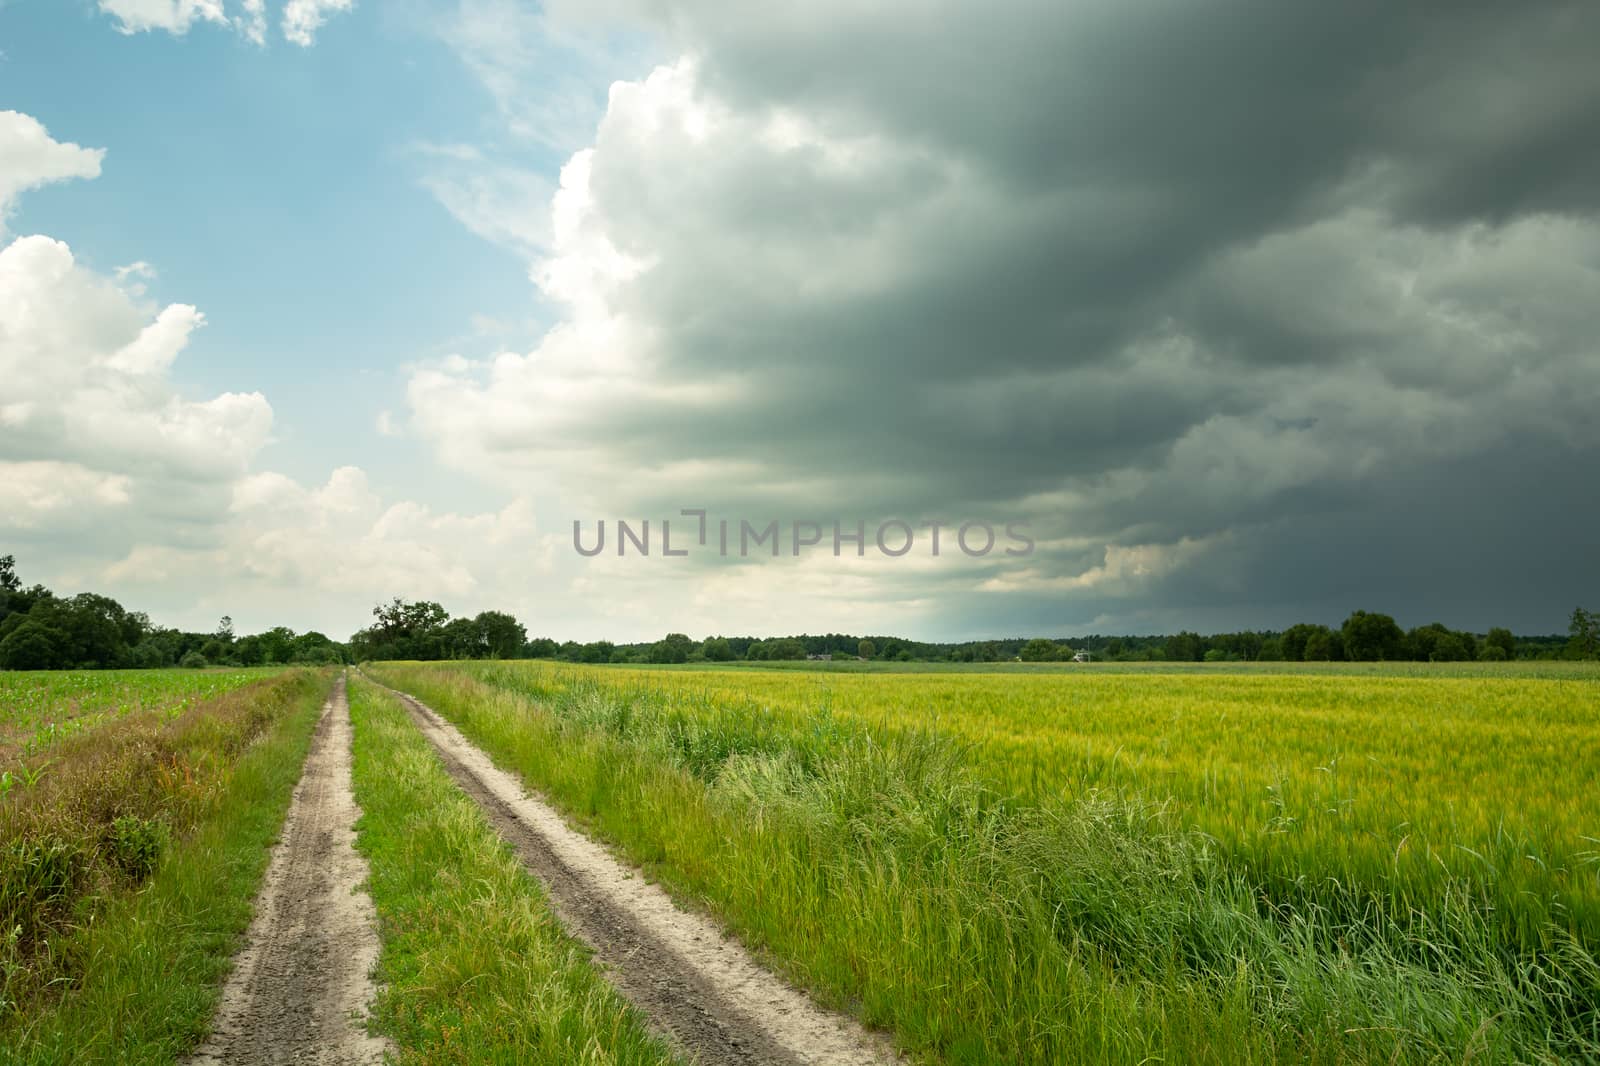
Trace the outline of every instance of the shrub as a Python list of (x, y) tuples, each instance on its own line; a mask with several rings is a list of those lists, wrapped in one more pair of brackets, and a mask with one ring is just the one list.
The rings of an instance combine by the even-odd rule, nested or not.
[(107, 845), (110, 859), (120, 869), (136, 881), (141, 881), (152, 872), (168, 842), (170, 834), (167, 825), (159, 819), (144, 819), (130, 814), (115, 819), (108, 828)]

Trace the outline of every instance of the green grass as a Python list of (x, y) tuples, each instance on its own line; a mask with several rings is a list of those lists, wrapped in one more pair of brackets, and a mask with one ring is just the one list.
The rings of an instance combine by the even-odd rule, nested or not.
[(998, 661), (994, 662), (970, 662), (859, 660), (847, 658), (828, 661), (759, 661), (703, 662), (674, 665), (646, 664), (617, 664), (620, 669), (659, 671), (783, 671), (825, 673), (907, 674), (1060, 674), (1087, 678), (1109, 674), (1258, 675), (1437, 678), (1442, 677), (1536, 678), (1600, 681), (1600, 661), (1522, 660), (1495, 662), (1185, 662), (1181, 661), (1139, 662), (1095, 661), (1091, 663)]
[(37, 1065), (66, 1063), (169, 1063), (195, 1046), (208, 1028), (222, 979), (251, 917), (251, 904), (300, 772), (329, 682), (327, 676), (297, 670), (262, 687), (195, 707), (182, 719), (145, 729), (134, 719), (73, 742), (88, 747), (83, 779), (72, 778), (78, 751), (64, 753), (58, 785), (79, 796), (96, 787), (113, 811), (135, 799), (116, 790), (128, 780), (118, 774), (91, 780), (89, 768), (129, 764), (165, 736), (183, 769), (157, 783), (166, 787), (142, 796), (169, 800), (138, 823), (171, 825), (170, 835), (115, 832), (106, 837), (84, 822), (84, 847), (97, 838), (114, 846), (114, 854), (154, 858), (147, 880), (124, 868), (121, 878), (90, 880), (62, 918), (47, 922), (41, 949), (5, 959), (6, 965), (30, 968), (9, 983), (23, 998), (0, 1008), (0, 1063)]
[(475, 803), (456, 787), (428, 745), (393, 698), (370, 685), (353, 680), (349, 691), (354, 722), (355, 797), (363, 810), (357, 844), (371, 862), (370, 890), (379, 915), (383, 946), (378, 970), (385, 986), (375, 1010), (376, 1027), (396, 1041), (401, 1062), (540, 1064), (551, 1066), (599, 1066), (603, 1064), (664, 1064), (676, 1061), (592, 967), (583, 948), (565, 934), (547, 908), (543, 891), (494, 832)]
[(112, 670), (0, 672), (0, 769), (13, 758), (25, 759), (48, 749), (58, 741), (124, 715), (157, 710), (175, 718), (195, 704), (264, 680), (281, 671), (281, 667), (217, 670)]
[[(1589, 944), (1537, 906), (1526, 910), (1527, 937), (1506, 925), (1491, 876), (1473, 868), (1437, 873), (1415, 894), (1408, 879), (1352, 885), (1318, 874), (1284, 879), (1272, 846), (1260, 855), (1194, 828), (1194, 811), (1137, 788), (1056, 790), (1002, 787), (1031, 777), (1002, 765), (1045, 739), (1052, 710), (1040, 693), (1093, 694), (1062, 678), (964, 678), (818, 678), (802, 675), (639, 673), (517, 665), (424, 666), (385, 664), (376, 673), (430, 703), (494, 756), (648, 868), (682, 898), (707, 906), (827, 1001), (849, 1005), (933, 1062), (1551, 1062), (1600, 1058), (1600, 972)], [(1233, 705), (1287, 692), (1255, 726), (1236, 708), (1217, 742), (1237, 749), (1247, 771), (1257, 745), (1289, 744), (1269, 726), (1316, 736), (1321, 705), (1343, 692), (1334, 722), (1432, 736), (1448, 741), (1454, 728), (1428, 700), (1477, 699), (1486, 722), (1522, 712), (1573, 724), (1594, 710), (1571, 680), (1525, 691), (1526, 680), (1234, 678), (1215, 690), (1205, 678), (1120, 676), (1094, 699), (1071, 703), (1134, 736), (1149, 723), (1207, 723), (1208, 694)], [(1197, 797), (1229, 811), (1231, 779), (1211, 773), (1195, 752), (1171, 751), (1172, 766), (1200, 770)], [(1464, 756), (1460, 745), (1432, 751), (1413, 792), (1441, 787)], [(1594, 761), (1568, 744), (1550, 769), (1583, 777)], [(1511, 790), (1519, 759), (1546, 757), (1488, 744)], [(938, 702), (915, 729), (886, 712), (917, 720), (908, 693)], [(1014, 718), (994, 718), (1021, 686), (1028, 697)], [(1318, 833), (1341, 833), (1344, 822), (1322, 821)], [(1493, 734), (1462, 731), (1476, 749)], [(1468, 796), (1419, 796), (1449, 805)]]
[(555, 709), (606, 700), (685, 723), (680, 732), (708, 749), (698, 760), (774, 746), (809, 758), (824, 748), (835, 724), (884, 741), (932, 732), (970, 751), (970, 770), (999, 794), (1028, 805), (1049, 806), (1091, 795), (1165, 805), (1176, 824), (1201, 830), (1281, 893), (1318, 892), (1320, 906), (1363, 907), (1372, 901), (1399, 915), (1456, 892), (1466, 879), (1500, 918), (1508, 936), (1535, 948), (1555, 928), (1600, 944), (1600, 793), (1588, 786), (1600, 771), (1600, 687), (1581, 677), (1295, 673), (1230, 670), (885, 674), (870, 675), (785, 671), (673, 671), (482, 663), (454, 667), (493, 685), (548, 700)]

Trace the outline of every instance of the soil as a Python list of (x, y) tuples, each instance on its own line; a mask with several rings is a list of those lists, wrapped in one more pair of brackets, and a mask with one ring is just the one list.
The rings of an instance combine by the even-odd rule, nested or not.
[(249, 1065), (313, 1063), (346, 1066), (381, 1062), (388, 1043), (367, 1033), (364, 1017), (375, 990), (370, 975), (380, 950), (372, 900), (360, 888), (367, 875), (366, 861), (355, 849), (354, 824), (360, 813), (351, 793), (351, 724), (343, 677), (323, 710), (279, 841), (274, 848), (247, 939), (224, 989), (210, 1038), (190, 1059), (191, 1066), (219, 1063)]
[(889, 1041), (845, 1015), (821, 1009), (802, 993), (757, 963), (747, 950), (704, 917), (682, 911), (661, 888), (568, 824), (548, 803), (526, 791), (518, 778), (500, 769), (437, 713), (403, 693), (396, 692), (461, 788), (481, 805), (494, 826), (548, 890), (555, 911), (569, 932), (590, 946), (607, 979), (645, 1016), (649, 1024), (695, 1062), (708, 1066), (756, 1063), (827, 1066), (902, 1063)]

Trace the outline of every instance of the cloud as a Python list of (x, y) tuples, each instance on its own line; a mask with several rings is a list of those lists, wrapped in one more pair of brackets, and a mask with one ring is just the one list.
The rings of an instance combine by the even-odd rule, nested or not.
[(455, 218), (474, 234), (532, 260), (548, 246), (550, 237), (546, 209), (551, 195), (551, 185), (545, 177), (521, 168), (504, 164), (479, 165), (479, 159), (465, 159), (442, 152), (431, 152), (429, 170), (420, 181)]
[(159, 29), (178, 35), (186, 34), (193, 24), (201, 20), (226, 24), (222, 0), (99, 0), (99, 10), (118, 19), (120, 31), (127, 34)]
[(168, 370), (205, 319), (195, 307), (175, 303), (152, 314), (110, 280), (78, 266), (66, 244), (39, 235), (19, 239), (0, 249), (0, 379), (0, 457), (72, 461), (106, 473), (152, 472), (198, 482), (223, 480), (241, 473), (268, 439), (272, 420), (271, 407), (259, 393), (225, 393), (206, 400), (184, 400), (167, 378)]
[(37, 118), (14, 111), (0, 111), (0, 238), (4, 237), (4, 224), (18, 194), (51, 183), (77, 178), (98, 178), (105, 153), (103, 149), (88, 149), (72, 143), (56, 142)]
[[(418, 369), (409, 380), (410, 421), (445, 461), (511, 485), (537, 483), (600, 515), (704, 505), (776, 514), (1028, 516), (1050, 538), (1080, 546), (1033, 560), (1029, 577), (971, 574), (926, 587), (944, 612), (981, 619), (1007, 587), (1018, 615), (1072, 625), (1144, 617), (1202, 587), (1242, 621), (1324, 605), (1322, 579), (1253, 567), (1251, 559), (1313, 558), (1356, 584), (1363, 561), (1340, 553), (1339, 529), (1390, 537), (1418, 572), (1526, 547), (1488, 519), (1512, 492), (1472, 477), (1524, 457), (1581, 470), (1600, 450), (1592, 398), (1600, 387), (1600, 150), (1585, 132), (1600, 104), (1600, 83), (1581, 43), (1600, 30), (1593, 6), (1557, 2), (1515, 12), (1483, 3), (1446, 13), (1355, 4), (1291, 14), (1264, 2), (1210, 7), (1040, 3), (995, 16), (977, 7), (829, 4), (774, 10), (691, 2), (549, 7), (544, 27), (606, 17), (643, 27), (683, 57), (611, 88), (594, 136), (564, 167), (531, 276), (560, 319), (532, 351), (475, 354)], [(478, 60), (509, 128), (536, 102), (508, 72), (527, 51), (480, 31)], [(1451, 477), (1462, 535), (1398, 489)], [(1561, 592), (1529, 569), (1524, 588), (1502, 588), (1504, 611), (1532, 620)], [(479, 199), (473, 228), (537, 233), (523, 204), (503, 211)], [(1567, 521), (1593, 528), (1593, 494)], [(1527, 530), (1522, 538), (1564, 544), (1560, 530)]]
[(36, 529), (47, 523), (58, 532), (65, 526), (104, 521), (129, 502), (130, 479), (126, 476), (100, 473), (75, 464), (50, 461), (12, 462), (0, 460), (0, 513), (7, 515), (6, 524), (14, 528)]
[(351, 10), (354, 6), (354, 0), (285, 0), (282, 17), (282, 31), (286, 40), (306, 48), (314, 43), (315, 34), (331, 15)]
[(508, 139), (567, 153), (586, 142), (606, 104), (605, 88), (617, 71), (636, 69), (651, 46), (637, 33), (571, 18), (553, 19), (541, 7), (512, 0), (461, 0), (440, 27), (440, 35), (488, 93), (502, 119)]
[[(243, 628), (312, 623), (341, 638), (365, 621), (367, 605), (397, 595), (442, 599), (457, 611), (509, 606), (531, 620), (546, 601), (566, 602), (571, 576), (552, 576), (556, 540), (537, 526), (531, 502), (525, 496), (480, 513), (458, 513), (406, 498), (384, 498), (357, 467), (339, 466), (323, 484), (310, 486), (260, 465), (273, 428), (273, 408), (259, 392), (198, 395), (180, 379), (185, 359), (207, 319), (195, 305), (150, 303), (145, 287), (158, 273), (144, 260), (102, 274), (80, 263), (66, 243), (39, 234), (0, 242), (0, 544), (21, 558), (25, 574), (68, 593), (85, 588), (116, 595), (167, 623), (207, 628), (222, 613), (231, 613)], [(98, 174), (101, 153), (57, 143), (29, 116), (0, 115), (0, 149), (7, 197), (47, 181)]]
[(384, 502), (358, 467), (340, 467), (321, 486), (307, 487), (279, 473), (260, 471), (236, 481), (226, 511), (204, 544), (137, 542), (91, 568), (92, 580), (161, 615), (197, 624), (227, 611), (245, 628), (280, 624), (292, 618), (299, 627), (314, 626), (340, 639), (368, 621), (368, 607), (397, 595), (443, 601), (455, 612), (512, 607), (528, 618), (538, 610), (537, 578), (549, 568), (549, 552), (541, 543), (527, 500), (515, 500), (497, 511), (466, 515), (440, 511), (412, 501)]
[(265, 0), (242, 0), (242, 15), (234, 19), (234, 26), (253, 43), (259, 46), (265, 46), (268, 26)]
[[(269, 19), (266, 0), (237, 0), (237, 14), (230, 16), (223, 0), (98, 0), (99, 9), (117, 19), (117, 27), (122, 33), (131, 35), (142, 31), (163, 30), (181, 37), (196, 23), (207, 22), (232, 27), (255, 45), (264, 46), (267, 41)], [(331, 16), (353, 9), (356, 0), (285, 0), (281, 9), (280, 27), (286, 41), (308, 48), (314, 43), (316, 34)]]

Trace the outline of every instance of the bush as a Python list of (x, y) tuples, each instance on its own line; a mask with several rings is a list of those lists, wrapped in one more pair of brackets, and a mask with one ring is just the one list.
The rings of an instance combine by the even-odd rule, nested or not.
[(179, 664), (182, 668), (189, 669), (206, 669), (209, 665), (207, 660), (199, 651), (191, 651), (183, 656)]
[(170, 836), (167, 825), (158, 819), (145, 819), (130, 815), (115, 818), (108, 831), (107, 847), (112, 863), (136, 881), (141, 881), (152, 872), (167, 844)]

